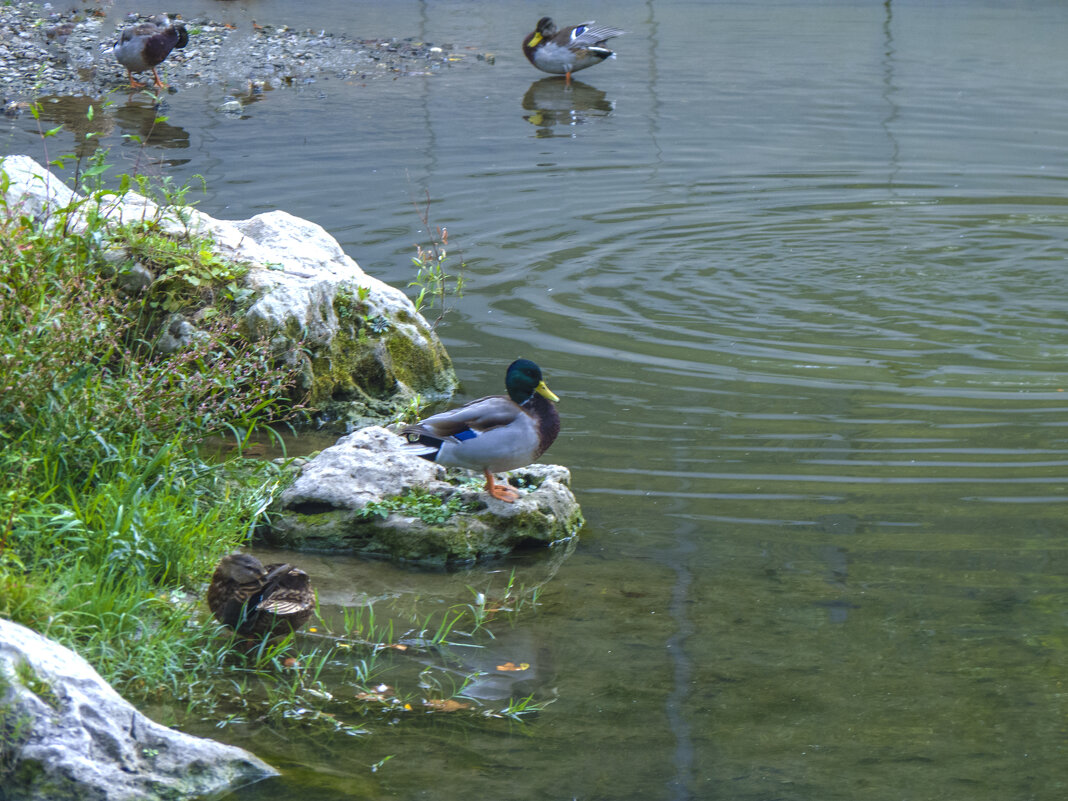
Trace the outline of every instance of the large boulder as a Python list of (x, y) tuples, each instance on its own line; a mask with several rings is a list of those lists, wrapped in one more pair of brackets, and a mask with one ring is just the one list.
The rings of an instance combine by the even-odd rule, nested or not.
[[(456, 378), (447, 353), (434, 331), (403, 292), (365, 273), (321, 226), (279, 210), (264, 213), (243, 221), (217, 220), (191, 207), (161, 207), (140, 194), (81, 196), (28, 156), (6, 156), (0, 163), (0, 170), (8, 177), (3, 199), (9, 211), (47, 223), (64, 221), (75, 233), (85, 229), (91, 216), (106, 218), (110, 227), (150, 220), (163, 232), (174, 237), (208, 237), (218, 255), (250, 266), (241, 281), (252, 296), (238, 323), (250, 340), (265, 341), (276, 355), (300, 359), (304, 363), (303, 386), (313, 405), (361, 424), (393, 415), (417, 394), (431, 400), (446, 397), (455, 390)], [(195, 322), (178, 315), (164, 327), (163, 336), (178, 328), (195, 329)]]
[(574, 537), (584, 520), (570, 486), (570, 472), (559, 465), (532, 465), (506, 474), (511, 484), (524, 490), (514, 504), (490, 498), (483, 490), (483, 478), (462, 470), (448, 470), (404, 450), (405, 439), (382, 427), (372, 426), (350, 434), (302, 465), (294, 482), (280, 496), (262, 536), (266, 542), (288, 548), (349, 551), (401, 561), (430, 565), (461, 564), (504, 554), (523, 546), (549, 544)]
[(0, 618), (0, 798), (24, 801), (139, 801), (191, 799), (216, 794), (278, 774), (273, 768), (242, 749), (181, 733), (151, 721), (123, 699), (77, 654), (23, 626)]

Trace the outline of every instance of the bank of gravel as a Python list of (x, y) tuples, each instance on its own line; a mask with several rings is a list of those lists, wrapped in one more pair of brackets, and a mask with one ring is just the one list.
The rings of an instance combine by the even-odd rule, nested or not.
[[(320, 31), (300, 30), (247, 20), (232, 25), (205, 17), (183, 19), (191, 37), (187, 48), (173, 52), (159, 72), (174, 92), (200, 85), (219, 84), (226, 88), (262, 90), (329, 80), (366, 81), (430, 74), (449, 68), (492, 63), (493, 57), (462, 44), (424, 42), (412, 38), (362, 39)], [(128, 86), (126, 74), (109, 50), (122, 28), (145, 18), (128, 18), (111, 21), (99, 4), (64, 11), (47, 4), (19, 2), (0, 6), (0, 94), (7, 114), (18, 114), (28, 102), (43, 96), (99, 96)]]

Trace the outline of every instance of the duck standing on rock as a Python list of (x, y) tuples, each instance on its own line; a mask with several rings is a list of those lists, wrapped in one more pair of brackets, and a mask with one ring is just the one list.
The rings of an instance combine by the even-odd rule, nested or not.
[(307, 573), (289, 564), (273, 564), (265, 566), (250, 554), (236, 553), (223, 557), (215, 571), (207, 592), (207, 603), (216, 619), (243, 637), (258, 638), (267, 635), (277, 637), (299, 629), (313, 615), (315, 600)]
[(133, 73), (152, 69), (156, 88), (165, 88), (156, 71), (156, 67), (162, 63), (175, 48), (182, 49), (188, 44), (188, 32), (182, 23), (172, 21), (164, 15), (160, 15), (148, 21), (124, 29), (119, 40), (112, 49), (117, 61), (127, 70), (131, 88), (142, 88), (147, 85), (134, 80)]
[(535, 30), (523, 40), (523, 52), (532, 65), (545, 72), (565, 75), (566, 83), (570, 83), (571, 73), (598, 64), (607, 59), (615, 57), (615, 53), (603, 45), (607, 40), (625, 34), (622, 30), (606, 26), (599, 26), (592, 21), (558, 31), (551, 18), (543, 17), (538, 22)]
[(496, 499), (512, 504), (520, 494), (507, 484), (495, 484), (493, 473), (516, 469), (532, 463), (546, 451), (558, 435), (560, 422), (554, 403), (560, 400), (545, 384), (539, 366), (528, 359), (517, 359), (507, 368), (505, 382), (508, 395), (487, 396), (452, 410), (436, 414), (400, 431), (409, 441), (407, 448), (416, 455), (438, 464), (482, 471), (486, 479), (486, 491)]

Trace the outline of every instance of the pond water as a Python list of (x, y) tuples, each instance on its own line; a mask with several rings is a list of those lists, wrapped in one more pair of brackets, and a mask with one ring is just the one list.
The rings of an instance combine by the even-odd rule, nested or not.
[[(496, 54), (427, 76), (359, 84), (327, 80), (267, 93), (237, 118), (215, 112), (228, 87), (209, 86), (167, 97), (168, 124), (147, 149), (178, 180), (205, 175), (204, 211), (235, 219), (279, 207), (321, 223), (367, 271), (403, 287), (423, 227), (413, 203), (429, 192), (431, 225), (447, 225), (453, 253), (466, 261), (467, 290), (439, 328), (469, 398), (501, 391), (504, 365), (520, 354), (540, 363), (560, 401), (564, 431), (545, 458), (568, 466), (588, 523), (574, 549), (434, 576), (345, 557), (309, 557), (328, 611), (374, 598), (377, 610), (415, 596), (466, 604), (470, 586), (499, 580), (515, 565), (526, 582), (544, 581), (539, 608), (497, 631), (491, 656), (532, 664), (531, 688), (558, 699), (524, 728), (429, 719), (367, 722), (369, 736), (304, 741), (261, 729), (203, 730), (251, 748), (286, 774), (233, 796), (244, 801), (284, 798), (733, 799), (1055, 799), (1068, 793), (1066, 664), (1068, 445), (1068, 198), (1067, 6), (1060, 2), (588, 2), (565, 20), (594, 19), (626, 29), (615, 60), (577, 74), (571, 89), (529, 67), (518, 45), (540, 15), (565, 12), (521, 1), (292, 4), (265, 2), (212, 10), (365, 36), (414, 36)], [(120, 95), (109, 145), (131, 162), (137, 149), (119, 142), (150, 114)], [(29, 120), (7, 122), (5, 151), (40, 153)]]

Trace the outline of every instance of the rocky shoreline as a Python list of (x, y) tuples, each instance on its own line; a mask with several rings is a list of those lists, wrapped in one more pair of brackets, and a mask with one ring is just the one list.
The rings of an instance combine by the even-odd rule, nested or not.
[[(231, 24), (204, 17), (182, 19), (191, 35), (187, 48), (173, 52), (159, 71), (172, 92), (207, 84), (257, 91), (325, 80), (366, 81), (434, 73), (457, 66), (492, 63), (494, 56), (450, 43), (421, 42), (413, 38), (363, 39), (249, 21)], [(18, 2), (0, 6), (0, 94), (6, 114), (17, 114), (31, 101), (44, 96), (98, 96), (128, 87), (126, 74), (109, 51), (122, 28), (141, 20), (129, 17), (112, 22), (98, 4), (72, 10), (60, 10), (47, 3)]]

